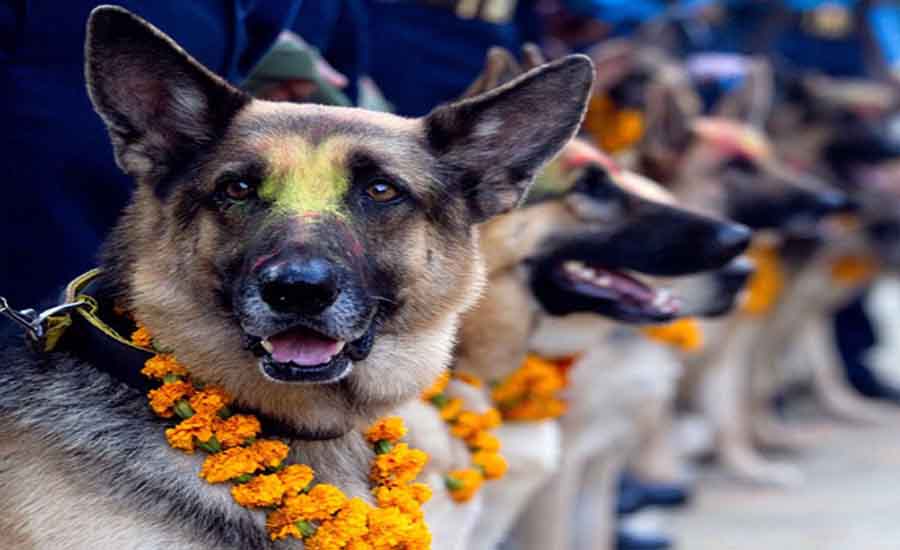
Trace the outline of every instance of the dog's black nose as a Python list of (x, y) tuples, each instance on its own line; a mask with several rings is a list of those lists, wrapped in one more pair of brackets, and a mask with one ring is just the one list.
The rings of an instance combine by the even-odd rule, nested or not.
[(817, 194), (815, 208), (818, 214), (825, 215), (843, 213), (851, 213), (855, 211), (857, 207), (856, 203), (845, 194), (837, 191), (828, 191)]
[(260, 282), (262, 299), (275, 311), (287, 313), (298, 313), (311, 315), (321, 313), (337, 300), (339, 289), (335, 272), (332, 263), (322, 257), (308, 258), (274, 261), (260, 269), (258, 277)]
[(752, 261), (745, 257), (739, 257), (724, 268), (716, 273), (716, 276), (725, 289), (732, 292), (736, 292), (745, 286), (754, 272), (755, 267)]
[(752, 237), (752, 233), (750, 229), (743, 225), (735, 223), (722, 224), (722, 226), (717, 230), (715, 238), (716, 244), (722, 251), (722, 256), (729, 258), (736, 256), (746, 250), (750, 243)]

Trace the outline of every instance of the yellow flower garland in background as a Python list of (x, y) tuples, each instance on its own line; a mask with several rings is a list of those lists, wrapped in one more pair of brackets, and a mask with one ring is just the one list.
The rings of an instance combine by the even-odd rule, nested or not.
[(492, 387), (492, 399), (501, 413), (504, 420), (519, 421), (537, 421), (558, 418), (566, 412), (567, 404), (560, 396), (560, 392), (568, 386), (567, 371), (577, 358), (568, 358), (555, 361), (542, 358), (535, 355), (528, 355), (519, 368)]
[(754, 261), (755, 270), (748, 283), (746, 299), (740, 308), (744, 313), (755, 316), (763, 315), (769, 312), (775, 305), (782, 292), (784, 284), (784, 274), (782, 269), (777, 247), (770, 244), (754, 243), (746, 254)]
[(583, 125), (585, 130), (605, 152), (613, 154), (632, 148), (642, 139), (645, 129), (643, 113), (638, 110), (627, 108), (619, 109), (608, 95), (592, 95)]
[(662, 343), (667, 344), (682, 351), (689, 352), (698, 350), (703, 346), (704, 340), (703, 330), (696, 318), (682, 318), (663, 325), (655, 325), (641, 328), (642, 334), (649, 339)]
[[(165, 430), (165, 437), (173, 448), (192, 454), (199, 448), (208, 454), (198, 476), (213, 484), (230, 482), (232, 498), (241, 506), (268, 510), (267, 527), (272, 541), (292, 537), (303, 540), (307, 550), (428, 550), (431, 546), (431, 538), (421, 506), (431, 498), (431, 490), (427, 485), (413, 482), (429, 459), (424, 452), (399, 441), (407, 432), (402, 419), (395, 417), (382, 418), (367, 430), (366, 438), (374, 446), (375, 456), (370, 474), (376, 507), (359, 498), (349, 498), (337, 487), (327, 484), (313, 484), (316, 475), (308, 465), (285, 463), (290, 447), (279, 439), (258, 439), (262, 426), (254, 415), (233, 414), (229, 408), (233, 398), (223, 389), (215, 386), (201, 386), (191, 381), (187, 369), (170, 354), (159, 353), (147, 360), (141, 374), (162, 383), (147, 394), (151, 408), (160, 418), (179, 418), (178, 424)], [(146, 328), (140, 327), (132, 336), (132, 342), (143, 347), (152, 347), (152, 338)]]
[(845, 255), (835, 260), (830, 267), (830, 274), (833, 281), (843, 286), (851, 286), (860, 285), (869, 281), (878, 273), (878, 266), (875, 260), (870, 257), (851, 255)]
[[(435, 406), (440, 412), (442, 418), (450, 427), (451, 434), (465, 443), (471, 453), (472, 467), (447, 472), (443, 479), (451, 497), (457, 502), (467, 502), (477, 494), (485, 480), (494, 480), (503, 478), (509, 466), (500, 452), (500, 440), (489, 431), (501, 425), (501, 414), (493, 408), (481, 413), (465, 410), (462, 399), (448, 397), (445, 392), (451, 378), (450, 372), (446, 371), (420, 396), (423, 400)], [(465, 373), (454, 373), (453, 378), (476, 387), (483, 387), (483, 382), (475, 376)]]

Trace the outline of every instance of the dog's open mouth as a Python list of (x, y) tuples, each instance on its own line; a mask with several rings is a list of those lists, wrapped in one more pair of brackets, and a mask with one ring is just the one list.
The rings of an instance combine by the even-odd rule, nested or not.
[(336, 382), (351, 373), (354, 361), (365, 357), (372, 345), (374, 326), (370, 328), (362, 337), (352, 342), (335, 339), (312, 329), (301, 326), (296, 326), (265, 338), (253, 337), (249, 348), (260, 358), (259, 366), (265, 376), (275, 381), (293, 383), (327, 383)]
[(569, 258), (545, 260), (536, 267), (532, 281), (534, 294), (548, 313), (555, 315), (563, 315), (581, 312), (597, 313), (620, 321), (634, 323), (652, 323), (670, 321), (678, 315), (682, 307), (681, 299), (667, 289), (657, 289), (639, 279), (637, 275), (589, 261)]

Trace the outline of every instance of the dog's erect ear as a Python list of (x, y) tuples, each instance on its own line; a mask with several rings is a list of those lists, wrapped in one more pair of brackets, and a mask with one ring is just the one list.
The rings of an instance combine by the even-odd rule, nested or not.
[(118, 164), (125, 172), (134, 177), (155, 179), (190, 160), (190, 154), (221, 135), (236, 112), (249, 101), (248, 97), (213, 74), (193, 59), (163, 33), (142, 19), (121, 8), (110, 6), (102, 6), (93, 10), (88, 22), (85, 56), (88, 91), (93, 105), (108, 127)]
[(482, 95), (455, 103), (438, 107), (423, 120), (428, 144), (441, 163), (450, 184), (467, 199), (473, 222), (477, 223), (512, 209), (520, 202), (540, 168), (557, 154), (576, 132), (583, 118), (593, 81), (593, 65), (585, 55), (572, 55), (558, 61), (542, 66)]
[(751, 58), (747, 60), (747, 65), (744, 83), (723, 97), (713, 109), (714, 116), (739, 120), (747, 123), (757, 128), (764, 128), (772, 110), (774, 94), (774, 77), (770, 64), (763, 58)]

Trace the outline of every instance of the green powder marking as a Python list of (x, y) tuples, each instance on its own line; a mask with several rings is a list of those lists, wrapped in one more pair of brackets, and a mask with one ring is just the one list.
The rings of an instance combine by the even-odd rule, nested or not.
[(342, 217), (346, 216), (344, 205), (344, 198), (350, 186), (350, 178), (343, 161), (344, 144), (342, 140), (328, 140), (315, 147), (302, 139), (298, 138), (281, 141), (268, 152), (270, 164), (272, 168), (271, 174), (262, 182), (258, 193), (260, 198), (271, 203), (275, 209), (286, 214), (295, 215), (316, 215), (331, 214)]

